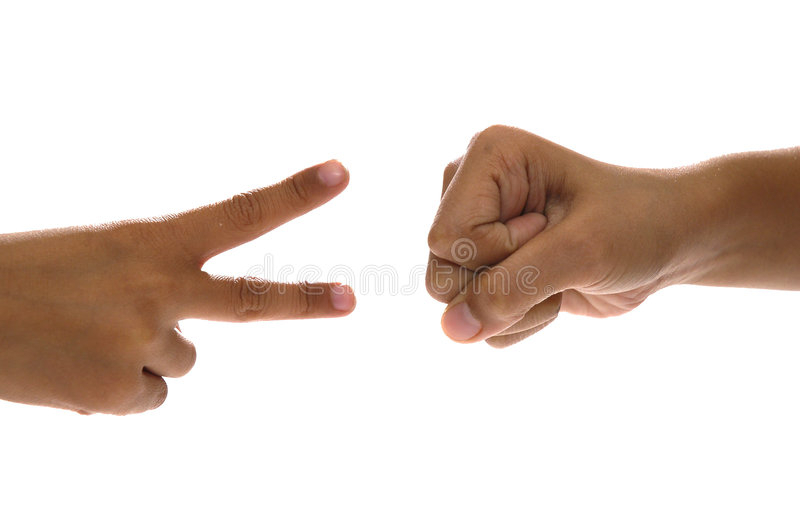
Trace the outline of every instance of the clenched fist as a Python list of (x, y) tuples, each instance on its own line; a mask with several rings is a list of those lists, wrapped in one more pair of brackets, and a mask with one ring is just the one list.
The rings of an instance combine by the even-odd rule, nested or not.
[(331, 161), (305, 170), (273, 186), (240, 194), (222, 202), (158, 219), (126, 221), (94, 227), (80, 227), (0, 235), (0, 399), (69, 409), (84, 413), (126, 414), (145, 411), (162, 405), (168, 392), (164, 377), (183, 377), (192, 367), (196, 359), (195, 346), (179, 332), (178, 321), (187, 318), (233, 321), (334, 317), (349, 315), (356, 303), (351, 289), (337, 284), (279, 284), (260, 279), (222, 277), (207, 274), (200, 268), (210, 257), (251, 240), (329, 201), (348, 185), (348, 172), (339, 162)]
[(800, 149), (730, 155), (686, 168), (659, 170), (621, 167), (596, 161), (524, 131), (504, 126), (492, 126), (474, 137), (463, 157), (446, 166), (442, 199), (429, 234), (430, 257), (426, 280), (428, 291), (438, 300), (448, 304), (441, 322), (446, 335), (459, 342), (485, 341), (500, 348), (524, 339), (552, 322), (560, 311), (599, 317), (618, 315), (636, 307), (655, 291), (676, 283), (799, 289), (800, 281)]

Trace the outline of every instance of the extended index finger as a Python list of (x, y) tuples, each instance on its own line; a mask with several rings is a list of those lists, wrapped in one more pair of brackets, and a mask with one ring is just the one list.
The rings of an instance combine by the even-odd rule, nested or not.
[(181, 243), (188, 253), (201, 264), (215, 255), (254, 239), (275, 228), (324, 204), (346, 188), (349, 178), (347, 170), (337, 161), (332, 160), (306, 169), (274, 185), (239, 194), (220, 202), (190, 210), (172, 217), (168, 223), (172, 224), (181, 239)]

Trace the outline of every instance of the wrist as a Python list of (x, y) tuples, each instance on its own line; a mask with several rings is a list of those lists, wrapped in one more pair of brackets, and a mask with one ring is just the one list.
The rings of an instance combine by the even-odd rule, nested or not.
[(798, 219), (800, 196), (797, 149), (737, 154), (717, 158), (689, 167), (662, 171), (662, 178), (670, 191), (676, 252), (670, 269), (673, 273), (672, 283), (771, 288), (797, 288), (798, 281), (791, 266), (800, 264), (796, 242), (800, 241), (800, 226)]

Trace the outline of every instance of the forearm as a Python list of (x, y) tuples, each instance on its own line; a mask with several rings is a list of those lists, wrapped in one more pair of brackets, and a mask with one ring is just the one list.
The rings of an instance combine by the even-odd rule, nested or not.
[(800, 147), (781, 150), (736, 154), (722, 157), (672, 172), (671, 177), (680, 198), (677, 214), (683, 219), (676, 222), (687, 243), (679, 260), (680, 282), (694, 284), (800, 290)]

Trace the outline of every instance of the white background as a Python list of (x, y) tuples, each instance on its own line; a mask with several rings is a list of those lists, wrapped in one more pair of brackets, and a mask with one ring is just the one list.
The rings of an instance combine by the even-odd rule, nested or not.
[(106, 221), (178, 211), (276, 181), (300, 169), (336, 156), (352, 171), (349, 190), (316, 212), (208, 263), (207, 270), (241, 275), (270, 256), (276, 267), (394, 266), (404, 287), (414, 278), (419, 286), (408, 295), (354, 280), (359, 308), (342, 320), (241, 325), (187, 321), (182, 326), (198, 347), (198, 365), (186, 378), (170, 381), (170, 397), (158, 411), (122, 419), (0, 403), (0, 530), (223, 530), (320, 531), (797, 530), (800, 526), (800, 362), (796, 293), (677, 286), (657, 294), (628, 316), (606, 320), (563, 316), (540, 334), (508, 350), (452, 344), (438, 328), (442, 306), (426, 295), (418, 267), (427, 260), (426, 235), (438, 202), (443, 166), (462, 153), (473, 133), (495, 122), (518, 126), (600, 160), (626, 165), (660, 167), (688, 164), (722, 153), (800, 145), (800, 39), (792, 3), (604, 2), (435, 3), (159, 2), (1, 2), (0, 9), (0, 206), (3, 232)]

